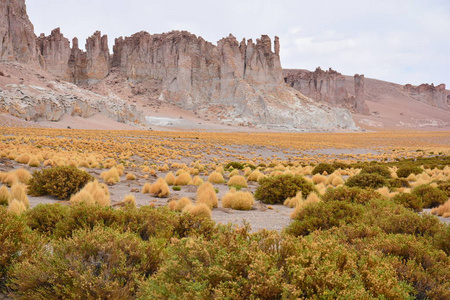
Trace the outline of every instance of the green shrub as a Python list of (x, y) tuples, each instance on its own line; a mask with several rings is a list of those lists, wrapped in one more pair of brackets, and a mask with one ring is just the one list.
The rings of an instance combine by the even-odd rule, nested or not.
[(327, 202), (332, 201), (344, 201), (356, 203), (361, 204), (365, 204), (372, 200), (384, 197), (379, 193), (375, 191), (371, 191), (363, 189), (356, 187), (347, 187), (343, 186), (343, 187), (327, 189), (327, 190), (323, 197), (323, 201)]
[(417, 212), (418, 212), (422, 211), (423, 207), (423, 203), (421, 199), (422, 198), (420, 198), (414, 194), (408, 193), (398, 193), (400, 194), (395, 195), (393, 199), (394, 202), (404, 206), (404, 207), (412, 209)]
[(334, 169), (340, 169), (342, 170), (350, 168), (350, 165), (346, 163), (340, 162), (334, 162), (331, 164)]
[(270, 177), (264, 178), (259, 181), (259, 185), (255, 193), (255, 198), (262, 201), (263, 203), (272, 204), (276, 204), (283, 203), (288, 198), (294, 197), (297, 193), (297, 192), (301, 191), (303, 195), (308, 195), (315, 190), (314, 186), (304, 178), (298, 175), (297, 176), (287, 175), (279, 175), (281, 176)]
[(360, 173), (347, 179), (345, 185), (352, 187), (369, 188), (376, 189), (382, 187), (387, 183), (386, 179), (382, 176), (378, 174)]
[(383, 165), (372, 165), (368, 166), (362, 167), (361, 174), (377, 174), (385, 178), (391, 178), (391, 175), (389, 170), (387, 166)]
[(407, 178), (410, 174), (414, 174), (417, 175), (422, 173), (423, 171), (423, 169), (419, 167), (415, 166), (403, 166), (399, 168), (396, 173), (399, 178)]
[(235, 169), (242, 170), (244, 169), (244, 165), (242, 163), (238, 162), (230, 162), (226, 164), (225, 169), (231, 169), (229, 168)]
[(364, 211), (364, 206), (343, 201), (331, 201), (325, 202), (313, 203), (306, 206), (299, 212), (296, 218), (286, 229), (286, 233), (297, 236), (307, 235), (316, 230), (325, 230), (345, 224), (351, 224), (357, 222), (363, 213)]
[(312, 174), (314, 175), (320, 173), (318, 174), (322, 174), (325, 171), (329, 174), (333, 173), (335, 170), (335, 169), (332, 164), (326, 163), (319, 163), (319, 164), (315, 166), (316, 167), (312, 170)]
[(412, 193), (421, 199), (423, 203), (423, 207), (426, 208), (430, 208), (438, 206), (442, 204), (447, 201), (448, 197), (447, 196), (444, 192), (437, 188), (433, 187), (429, 185), (421, 185), (413, 189)]
[(28, 226), (32, 229), (37, 231), (42, 234), (51, 235), (57, 223), (65, 218), (69, 213), (69, 207), (57, 203), (55, 204), (39, 204), (31, 210), (26, 211), (25, 215)]
[(409, 181), (403, 178), (392, 178), (387, 180), (387, 185), (391, 190), (395, 188), (403, 188), (401, 187), (409, 188), (410, 186), (410, 185)]
[(13, 298), (30, 299), (129, 299), (134, 298), (140, 281), (156, 272), (161, 258), (161, 251), (164, 245), (161, 240), (154, 239), (147, 241), (143, 241), (136, 235), (128, 232), (122, 233), (106, 228), (96, 227), (92, 230), (84, 230), (76, 231), (70, 239), (53, 240), (50, 246), (52, 250), (50, 251), (46, 248), (36, 252), (32, 257), (16, 265), (10, 274), (11, 280), (10, 286)]
[(442, 191), (448, 196), (446, 197), (450, 197), (450, 182), (448, 181), (438, 181), (437, 184), (437, 188)]
[(29, 193), (34, 196), (38, 196), (49, 195), (57, 197), (59, 199), (69, 199), (71, 195), (76, 193), (84, 187), (88, 182), (93, 180), (94, 178), (86, 172), (77, 168), (69, 166), (58, 166), (58, 167), (47, 169), (40, 171), (35, 171), (32, 178), (29, 183)]
[(181, 191), (181, 187), (179, 186), (174, 186), (171, 188), (175, 191)]

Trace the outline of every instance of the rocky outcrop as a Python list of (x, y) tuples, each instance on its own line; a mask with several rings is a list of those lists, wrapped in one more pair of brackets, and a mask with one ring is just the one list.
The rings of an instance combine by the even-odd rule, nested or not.
[(437, 107), (442, 108), (440, 109), (450, 110), (450, 93), (446, 89), (445, 84), (441, 84), (435, 87), (433, 84), (422, 84), (418, 86), (414, 86), (410, 84), (406, 84), (408, 85), (403, 86), (403, 90), (409, 94), (409, 96), (418, 101)]
[(306, 70), (284, 70), (283, 74), (285, 82), (292, 87), (299, 91), (303, 94), (315, 100), (327, 103), (334, 107), (339, 107), (346, 108), (355, 113), (370, 115), (368, 107), (365, 102), (364, 97), (364, 75), (360, 75), (356, 74), (354, 77), (355, 91), (351, 92), (347, 91), (345, 77), (340, 73), (330, 68), (328, 71), (324, 71), (320, 68), (318, 68), (313, 72)]
[(0, 3), (0, 60), (15, 60), (24, 63), (34, 63), (36, 58), (36, 48), (34, 28), (28, 17), (26, 11), (25, 0), (2, 0)]
[(86, 51), (79, 49), (77, 37), (72, 40), (72, 49), (68, 39), (64, 37), (59, 28), (55, 28), (48, 37), (42, 34), (36, 40), (38, 49), (39, 61), (42, 68), (50, 73), (59, 77), (64, 80), (78, 84), (85, 85), (94, 84), (107, 76), (110, 69), (110, 57), (107, 36), (102, 36), (99, 30), (86, 40)]

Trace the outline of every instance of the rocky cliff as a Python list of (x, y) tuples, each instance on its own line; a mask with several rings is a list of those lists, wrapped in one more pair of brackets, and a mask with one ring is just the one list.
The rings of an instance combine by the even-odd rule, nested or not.
[[(151, 81), (153, 90), (158, 92), (157, 98), (162, 101), (178, 105), (183, 108), (191, 110), (212, 112), (225, 122), (256, 125), (264, 127), (281, 127), (303, 129), (313, 129), (356, 128), (348, 110), (315, 103), (284, 83), (280, 59), (280, 43), (276, 36), (273, 42), (266, 34), (254, 42), (252, 39), (239, 41), (232, 35), (222, 39), (215, 45), (185, 31), (176, 31), (160, 34), (150, 34), (146, 32), (140, 32), (128, 37), (116, 39), (112, 56), (109, 52), (107, 38), (96, 31), (86, 42), (86, 51), (80, 49), (76, 38), (70, 44), (57, 27), (48, 37), (42, 34), (35, 39), (32, 26), (27, 17), (23, 0), (7, 0), (0, 13), (4, 27), (4, 36), (11, 37), (1, 48), (2, 53), (13, 53), (14, 55), (4, 54), (6, 59), (39, 64), (43, 70), (63, 80), (82, 86), (88, 86), (106, 81), (113, 72), (115, 80), (121, 77), (130, 85), (138, 85), (145, 91), (147, 82)], [(57, 96), (55, 101), (62, 103)], [(9, 19), (5, 23), (3, 16)]]
[(299, 91), (303, 94), (315, 100), (325, 102), (334, 107), (339, 107), (346, 108), (355, 113), (368, 115), (370, 112), (364, 100), (364, 75), (355, 74), (354, 79), (355, 91), (348, 91), (346, 88), (346, 79), (342, 74), (331, 69), (324, 71), (320, 68), (318, 68), (313, 72), (306, 70), (284, 70), (283, 74), (285, 82), (292, 87)]
[(450, 95), (446, 88), (445, 84), (441, 84), (435, 87), (433, 84), (422, 84), (418, 86), (414, 86), (410, 84), (406, 84), (408, 85), (403, 86), (403, 90), (409, 94), (409, 96), (418, 101), (446, 110), (450, 110)]
[(0, 3), (0, 60), (15, 60), (24, 63), (34, 63), (36, 59), (36, 46), (34, 28), (28, 17), (26, 11), (25, 0), (2, 0)]

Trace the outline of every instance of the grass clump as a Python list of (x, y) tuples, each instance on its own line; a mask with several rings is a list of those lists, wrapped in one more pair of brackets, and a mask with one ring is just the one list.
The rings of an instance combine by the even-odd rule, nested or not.
[(172, 172), (168, 172), (164, 179), (168, 185), (173, 185), (175, 181), (175, 176)]
[(197, 190), (197, 198), (196, 203), (198, 204), (202, 203), (206, 204), (211, 210), (214, 207), (218, 207), (218, 201), (217, 197), (216, 192), (213, 186), (210, 182), (206, 182), (199, 186)]
[(253, 195), (249, 192), (236, 191), (235, 189), (232, 189), (224, 195), (222, 199), (222, 207), (225, 208), (231, 208), (235, 210), (251, 210), (254, 200)]
[(327, 163), (318, 163), (320, 164), (316, 165), (312, 171), (312, 175), (319, 174), (324, 174), (325, 171), (327, 173), (325, 174), (330, 174), (334, 172), (335, 171), (335, 167), (331, 164)]
[(144, 185), (144, 188), (143, 193), (147, 192), (148, 193), (152, 194), (157, 197), (162, 198), (168, 197), (170, 193), (169, 187), (168, 185), (163, 178), (158, 178), (156, 182), (150, 185)]
[(401, 166), (396, 172), (396, 173), (399, 178), (406, 178), (410, 176), (412, 174), (417, 175), (422, 173), (423, 171), (423, 169), (417, 166)]
[(195, 217), (198, 217), (204, 219), (211, 219), (212, 215), (211, 209), (209, 205), (205, 203), (198, 203), (194, 204), (188, 205), (183, 208), (183, 212), (186, 212)]
[(400, 193), (396, 195), (391, 199), (395, 202), (407, 208), (413, 209), (414, 211), (418, 212), (422, 211), (423, 207), (423, 203), (422, 199), (415, 194), (407, 193)]
[(219, 172), (215, 171), (211, 173), (208, 178), (208, 182), (215, 183), (224, 183), (225, 181), (222, 174)]
[(445, 203), (439, 206), (432, 209), (431, 212), (433, 214), (446, 218), (450, 217), (450, 200), (447, 200)]
[(8, 189), (5, 185), (2, 185), (0, 188), (0, 206), (4, 206), (8, 205), (9, 199), (11, 198), (11, 194)]
[(113, 166), (110, 170), (104, 171), (100, 176), (105, 182), (106, 184), (111, 185), (112, 185), (119, 182), (120, 180), (120, 176), (121, 172), (124, 172), (122, 170), (117, 168), (118, 167)]
[(239, 175), (235, 175), (230, 178), (227, 183), (228, 186), (237, 186), (241, 188), (247, 188), (248, 186), (247, 182), (244, 176)]
[(131, 173), (127, 173), (126, 176), (126, 180), (136, 180), (137, 178), (135, 174)]
[(38, 196), (49, 195), (57, 197), (59, 199), (68, 199), (74, 194), (81, 190), (87, 183), (93, 180), (93, 177), (86, 172), (70, 166), (61, 166), (34, 172), (33, 176), (29, 182), (29, 193), (34, 196)]
[(191, 177), (190, 174), (184, 171), (183, 170), (176, 178), (173, 184), (179, 186), (184, 186), (192, 183), (193, 182)]
[(304, 178), (298, 175), (294, 176), (290, 175), (279, 175), (281, 176), (263, 178), (259, 181), (259, 185), (255, 193), (255, 198), (267, 204), (282, 204), (287, 198), (291, 198), (295, 196), (300, 190), (304, 195), (308, 195), (315, 190), (314, 186)]
[(110, 198), (109, 191), (105, 184), (101, 184), (96, 180), (91, 182), (90, 182), (81, 190), (77, 193), (73, 195), (70, 200), (70, 204), (76, 204), (83, 203), (87, 205), (92, 205), (109, 206), (111, 202)]
[(367, 188), (376, 189), (382, 187), (387, 184), (386, 178), (376, 173), (371, 174), (369, 173), (360, 173), (347, 179), (345, 185), (351, 187)]

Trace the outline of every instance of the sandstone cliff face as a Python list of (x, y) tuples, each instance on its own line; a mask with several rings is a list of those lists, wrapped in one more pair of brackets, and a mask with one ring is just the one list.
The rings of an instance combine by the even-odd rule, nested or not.
[(437, 86), (426, 84), (422, 84), (418, 86), (414, 86), (410, 84), (408, 84), (403, 87), (403, 90), (409, 94), (412, 98), (416, 100), (433, 106), (441, 108), (441, 109), (450, 110), (450, 95), (446, 89), (445, 84), (441, 84)]
[(0, 3), (0, 60), (16, 60), (22, 63), (34, 63), (36, 56), (36, 47), (34, 29), (33, 25), (29, 20), (26, 11), (25, 0), (2, 0)]
[(313, 72), (306, 70), (284, 70), (284, 79), (287, 84), (299, 91), (303, 94), (315, 100), (328, 103), (332, 106), (346, 108), (355, 113), (364, 114), (371, 114), (364, 100), (364, 75), (360, 75), (356, 74), (354, 77), (355, 87), (355, 91), (351, 93), (347, 91), (345, 78), (342, 74), (335, 71), (330, 68), (328, 71), (324, 71), (318, 68)]

